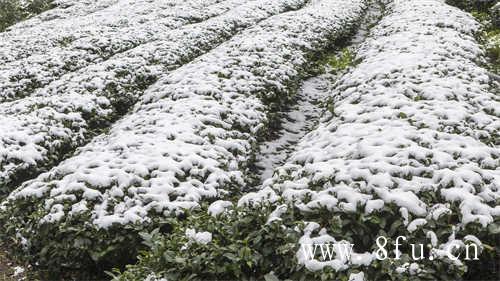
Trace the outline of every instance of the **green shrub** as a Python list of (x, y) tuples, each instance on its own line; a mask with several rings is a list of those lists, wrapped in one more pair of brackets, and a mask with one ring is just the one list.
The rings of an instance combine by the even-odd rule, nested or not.
[(25, 1), (15, 0), (0, 0), (0, 32), (4, 30), (11, 25), (15, 24), (15, 23), (40, 13), (53, 7), (52, 0), (29, 0)]
[(492, 65), (492, 70), (497, 73), (500, 73), (500, 29), (498, 28), (484, 33), (485, 43), (485, 47), (487, 54), (491, 61)]
[(1, 0), (0, 3), (0, 31), (2, 31), (9, 26), (18, 21), (22, 18), (20, 9), (18, 1), (14, 0)]
[[(354, 244), (354, 252), (373, 252), (378, 249), (375, 242), (378, 236), (395, 237), (402, 234), (408, 238), (408, 243), (422, 243), (428, 246), (426, 253), (432, 248), (427, 237), (429, 230), (435, 233), (439, 243), (446, 243), (453, 233), (454, 217), (449, 213), (436, 220), (432, 220), (412, 233), (407, 230), (396, 205), (387, 205), (382, 209), (370, 214), (365, 214), (361, 205), (357, 212), (350, 213), (319, 209), (314, 212), (303, 212), (289, 204), (285, 213), (281, 214), (279, 218), (270, 222), (268, 218), (278, 203), (251, 206), (231, 208), (214, 218), (203, 211), (192, 214), (185, 220), (170, 220), (172, 233), (165, 235), (158, 229), (150, 233), (142, 233), (144, 243), (149, 249), (141, 253), (138, 264), (127, 266), (127, 270), (123, 272), (117, 269), (112, 274), (117, 281), (139, 280), (154, 276), (173, 280), (347, 280), (352, 273), (364, 272), (369, 280), (460, 280), (466, 271), (466, 266), (455, 264), (446, 258), (438, 258), (433, 261), (425, 260), (418, 262), (420, 272), (412, 273), (397, 271), (406, 263), (411, 263), (410, 250), (407, 245), (401, 248), (403, 253), (400, 260), (374, 260), (370, 265), (366, 266), (352, 264), (347, 270), (339, 271), (326, 267), (318, 271), (311, 271), (297, 261), (296, 254), (300, 249), (299, 240), (303, 233), (308, 221), (315, 221), (333, 237), (348, 241)], [(209, 243), (196, 243), (186, 235), (186, 229), (193, 229), (198, 232), (208, 231), (213, 237)], [(492, 254), (490, 250), (485, 250), (485, 254)], [(495, 236), (488, 234), (491, 239)], [(395, 242), (389, 239), (389, 243)]]
[(475, 0), (448, 0), (447, 3), (469, 12), (482, 24), (482, 29), (479, 35), (479, 40), (485, 48), (486, 54), (490, 61), (490, 62), (486, 67), (490, 70), (496, 73), (500, 73), (500, 3), (497, 1), (487, 0), (483, 1)]
[[(182, 221), (176, 220), (170, 220), (174, 232), (164, 236), (158, 229), (149, 234), (143, 233), (144, 242), (151, 250), (141, 253), (139, 265), (133, 266), (128, 266), (128, 270), (116, 279), (124, 280), (137, 280), (141, 278), (146, 278), (152, 271), (165, 276), (170, 280), (183, 280), (189, 278), (196, 280), (214, 280), (218, 279), (235, 280), (247, 280), (253, 277), (262, 277), (273, 270), (279, 275), (287, 273), (289, 269), (297, 266), (287, 257), (293, 257), (295, 250), (295, 243), (300, 234), (292, 228), (294, 224), (292, 215), (282, 224), (266, 224), (268, 216), (272, 210), (269, 206), (265, 206), (258, 210), (246, 209), (236, 209), (224, 215), (213, 217), (204, 212), (189, 215), (187, 220)], [(188, 228), (212, 233), (212, 240), (210, 244), (192, 243), (185, 234)]]
[[(87, 145), (85, 149), (36, 179), (25, 183), (5, 201), (0, 219), (4, 225), (2, 234), (11, 238), (21, 257), (53, 270), (96, 267), (119, 266), (136, 257), (135, 251), (140, 250), (137, 233), (161, 225), (161, 220), (174, 212), (182, 213), (186, 210), (197, 207), (199, 203), (235, 196), (247, 187), (247, 168), (254, 158), (257, 149), (255, 138), (268, 128), (267, 111), (273, 109), (276, 103), (288, 100), (304, 76), (308, 75), (308, 57), (329, 47), (330, 39), (343, 36), (344, 29), (356, 24), (365, 6), (363, 0), (355, 4), (320, 0), (321, 9), (314, 6), (292, 13), (284, 13), (262, 22), (180, 69), (162, 77), (162, 82), (150, 89), (138, 107), (107, 134)], [(135, 147), (129, 151), (119, 149), (113, 144), (124, 139), (113, 135), (124, 135)], [(99, 178), (100, 184), (77, 176), (82, 170)], [(214, 66), (223, 71), (222, 75), (241, 73), (246, 75), (232, 75), (230, 79), (221, 79), (220, 73), (213, 72)], [(72, 162), (81, 167), (70, 171), (62, 167)], [(89, 163), (105, 155), (114, 155), (97, 164)], [(254, 46), (254, 37), (266, 39)], [(129, 129), (123, 129), (123, 123), (131, 122)], [(217, 94), (231, 92), (231, 98)], [(80, 186), (74, 189), (68, 180)], [(177, 119), (186, 123), (178, 127)], [(121, 159), (138, 159), (130, 163)], [(149, 144), (153, 137), (155, 150)], [(120, 171), (106, 174), (104, 170)], [(329, 17), (331, 13), (343, 16)], [(193, 109), (186, 111), (186, 104)], [(170, 163), (167, 169), (162, 163)], [(236, 83), (245, 87), (235, 87)]]
[(498, 28), (500, 28), (500, 3), (495, 4), (490, 10), (490, 13), (492, 17), (492, 21), (494, 25)]
[[(34, 211), (38, 204), (32, 201), (28, 201), (24, 204), (14, 207), (26, 210), (33, 210), (32, 216), (22, 219), (18, 217), (13, 217), (9, 219), (13, 224), (6, 225), (6, 231), (15, 232), (15, 236), (1, 237), (3, 241), (8, 241), (7, 246), (16, 244), (17, 246), (9, 249), (18, 260), (34, 265), (34, 269), (42, 274), (46, 274), (47, 279), (53, 279), (65, 272), (74, 272), (78, 275), (98, 275), (102, 270), (111, 267), (105, 261), (113, 261), (112, 266), (120, 266), (134, 261), (141, 242), (138, 238), (138, 232), (148, 230), (148, 224), (134, 225), (128, 225), (124, 227), (111, 227), (106, 230), (99, 229), (90, 223), (90, 219), (87, 214), (82, 214), (56, 226), (52, 224), (31, 224), (31, 220), (40, 220), (43, 213)], [(35, 233), (39, 239), (34, 239), (27, 242), (24, 237)], [(38, 249), (39, 253), (31, 250), (27, 252), (26, 249)], [(5, 220), (5, 216), (3, 212), (0, 219)], [(128, 245), (131, 247), (119, 247), (119, 245)], [(55, 256), (60, 257), (54, 260)], [(11, 229), (16, 225), (16, 229)]]
[(354, 65), (354, 56), (351, 51), (347, 48), (343, 48), (339, 55), (333, 55), (326, 58), (328, 66), (330, 66), (332, 71), (332, 72), (336, 72), (344, 70), (353, 65)]
[(486, 10), (497, 2), (496, 0), (447, 0), (446, 2), (451, 5), (467, 10)]

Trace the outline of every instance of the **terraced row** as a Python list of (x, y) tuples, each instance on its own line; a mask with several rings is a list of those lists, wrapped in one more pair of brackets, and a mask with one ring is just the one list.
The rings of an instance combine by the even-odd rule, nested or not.
[[(191, 278), (195, 280), (262, 276), (267, 273), (266, 279), (343, 280), (462, 280), (467, 270), (472, 278), (481, 278), (487, 275), (486, 268), (493, 271), (498, 258), (498, 234), (500, 230), (500, 153), (497, 146), (500, 121), (498, 86), (488, 78), (487, 71), (480, 66), (483, 53), (474, 37), (480, 26), (471, 16), (438, 0), (399, 0), (386, 2), (387, 14), (371, 32), (370, 37), (360, 48), (357, 58), (360, 62), (334, 86), (330, 110), (317, 127), (300, 141), (296, 151), (283, 166), (277, 168), (262, 190), (246, 194), (239, 199), (236, 207), (230, 201), (216, 201), (199, 213), (180, 223), (174, 223), (174, 232), (164, 235), (157, 231), (145, 237), (152, 250), (141, 255), (140, 263), (129, 267), (117, 280), (136, 280), (140, 278), (151, 280)], [(348, 258), (335, 247), (332, 260), (322, 260), (319, 252), (314, 258), (308, 257), (302, 246), (326, 243), (348, 243), (354, 243), (354, 253)], [(390, 246), (399, 235), (406, 237), (405, 243), (422, 243), (424, 259), (415, 260), (408, 244), (400, 247), (400, 259), (395, 259), (394, 247)], [(482, 257), (475, 267), (466, 269), (464, 248), (471, 243), (477, 245)], [(380, 236), (388, 238), (386, 248), (391, 259), (378, 260), (376, 239)], [(453, 260), (447, 254), (450, 248), (455, 256), (461, 253), (461, 259)]]
[(164, 39), (145, 44), (115, 56), (105, 62), (93, 65), (76, 72), (68, 74), (44, 88), (34, 96), (0, 104), (0, 120), (2, 152), (0, 158), (0, 183), (4, 192), (9, 192), (20, 183), (49, 168), (89, 140), (127, 112), (135, 102), (139, 100), (145, 89), (155, 82), (158, 77), (175, 69), (222, 43), (238, 32), (270, 16), (298, 8), (306, 3), (302, 0), (286, 0), (269, 3), (259, 0), (251, 1), (221, 15), (200, 23), (189, 25), (163, 34)]
[[(164, 9), (173, 9), (185, 7), (185, 1), (164, 1), (164, 6), (158, 3), (158, 10), (152, 14), (151, 8), (154, 4), (142, 0), (130, 1), (120, 1), (116, 0), (108, 1), (100, 1), (92, 1), (94, 4), (86, 5), (88, 13), (81, 9), (84, 13), (80, 16), (74, 15), (69, 10), (70, 17), (66, 18), (59, 14), (67, 14), (55, 8), (14, 26), (7, 31), (0, 33), (0, 57), (4, 63), (25, 59), (32, 55), (43, 54), (49, 49), (55, 47), (62, 47), (80, 39), (92, 39), (98, 43), (101, 33), (106, 32), (111, 36), (113, 31), (117, 33), (124, 29), (136, 27), (142, 23), (160, 19), (159, 13)], [(222, 1), (210, 1), (204, 5), (194, 1), (187, 1), (195, 9), (194, 18), (199, 16), (199, 9)], [(165, 16), (175, 16), (171, 13), (166, 13)], [(185, 11), (178, 16), (186, 16)], [(142, 9), (141, 4), (146, 5)], [(187, 19), (191, 18), (188, 13)]]
[[(101, 0), (97, 1), (91, 0), (83, 0), (79, 1), (71, 0), (59, 0), (53, 1), (47, 0), (46, 2), (51, 4), (53, 7), (36, 16), (20, 22), (14, 27), (9, 28), (10, 33), (6, 33), (0, 34), (0, 36), (8, 35), (7, 37), (11, 36), (22, 29), (28, 29), (49, 22), (53, 24), (53, 28), (57, 28), (58, 24), (68, 19), (73, 19), (91, 15), (118, 3), (118, 0)], [(29, 1), (33, 3), (37, 1)], [(35, 34), (31, 34), (32, 37)]]
[[(483, 53), (473, 37), (479, 26), (471, 16), (439, 1), (426, 0), (422, 1), (395, 1), (389, 6), (390, 14), (379, 23), (359, 52), (358, 58), (363, 61), (338, 82), (333, 97), (332, 114), (302, 140), (286, 164), (276, 170), (273, 178), (261, 192), (245, 195), (238, 204), (245, 205), (270, 199), (291, 203), (313, 221), (306, 229), (300, 243), (348, 240), (363, 245), (366, 251), (351, 265), (360, 269), (376, 265), (374, 243), (376, 236), (395, 232), (424, 242), (428, 237), (432, 248), (428, 250), (435, 261), (392, 265), (393, 272), (422, 277), (444, 278), (443, 269), (437, 270), (439, 262), (450, 263), (450, 268), (463, 266), (462, 261), (450, 261), (446, 255), (446, 250), (452, 243), (462, 247), (468, 242), (493, 244), (500, 225), (500, 153), (498, 149), (500, 122), (498, 85), (492, 85), (486, 70), (477, 65)], [(338, 272), (350, 269), (349, 261), (341, 258), (331, 261), (308, 259), (298, 251), (298, 260), (312, 271), (330, 267)], [(325, 223), (322, 218), (325, 213), (343, 219), (341, 231), (331, 222)], [(360, 216), (365, 220), (361, 226), (357, 221)], [(370, 237), (368, 244), (363, 236)]]
[[(51, 24), (37, 26), (27, 30), (22, 29), (19, 36), (15, 35), (12, 39), (7, 41), (0, 52), (5, 52), (7, 57), (2, 59), (3, 63), (0, 67), (0, 101), (5, 102), (28, 96), (64, 75), (110, 58), (115, 55), (152, 41), (165, 39), (164, 35), (184, 25), (200, 22), (221, 14), (246, 2), (245, 0), (213, 0), (207, 1), (191, 0), (173, 5), (167, 2), (162, 4), (157, 1), (145, 1), (139, 0), (132, 5), (125, 1), (119, 3), (90, 16), (81, 18), (82, 29), (71, 19), (57, 25), (60, 30), (54, 30)], [(29, 36), (25, 34), (34, 34)]]
[(17, 245), (34, 254), (32, 258), (43, 265), (61, 266), (62, 261), (73, 262), (64, 266), (76, 266), (104, 260), (120, 263), (120, 257), (131, 258), (139, 245), (137, 231), (161, 225), (161, 221), (172, 214), (179, 214), (215, 199), (234, 196), (242, 192), (255, 152), (258, 137), (265, 134), (270, 125), (272, 109), (284, 104), (294, 92), (301, 78), (307, 75), (314, 55), (326, 49), (333, 40), (345, 35), (359, 19), (365, 7), (362, 0), (342, 1), (314, 1), (298, 11), (274, 16), (245, 31), (203, 56), (163, 77), (147, 91), (144, 97), (131, 113), (111, 127), (110, 132), (96, 138), (73, 157), (32, 181), (26, 182), (2, 204), (2, 220), (6, 225), (4, 233)]
[[(477, 24), (466, 14), (433, 1), (420, 1), (413, 5), (403, 4), (395, 5), (394, 16), (389, 16), (379, 24), (373, 33), (374, 38), (368, 41), (360, 51), (359, 58), (364, 61), (338, 82), (334, 96), (334, 113), (300, 143), (288, 164), (278, 170), (278, 176), (288, 179), (276, 186), (288, 198), (301, 199), (307, 194), (315, 198), (326, 198), (315, 195), (314, 188), (328, 183), (333, 186), (344, 185), (361, 194), (369, 194), (388, 202), (394, 202), (416, 216), (425, 216), (431, 205), (444, 202), (427, 201), (419, 194), (427, 192), (438, 193), (448, 202), (457, 202), (461, 207), (461, 223), (466, 224), (478, 221), (483, 227), (493, 222), (493, 216), (499, 216), (500, 207), (495, 207), (496, 200), (500, 198), (499, 152), (497, 148), (500, 125), (500, 100), (490, 87), (487, 72), (475, 63), (482, 52), (472, 36)], [(356, 201), (344, 207), (351, 209), (361, 202)], [(440, 14), (441, 18), (427, 16), (432, 14)], [(319, 204), (313, 200), (308, 204), (312, 206)], [(307, 189), (297, 188), (298, 183)]]

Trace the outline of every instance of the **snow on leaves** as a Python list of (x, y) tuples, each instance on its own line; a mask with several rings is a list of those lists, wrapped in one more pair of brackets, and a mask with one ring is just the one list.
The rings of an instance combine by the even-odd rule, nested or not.
[[(364, 7), (363, 1), (315, 1), (301, 10), (286, 13), (272, 17), (245, 31), (203, 56), (163, 77), (147, 91), (133, 112), (112, 126), (109, 133), (96, 138), (89, 144), (81, 148), (77, 154), (36, 179), (28, 182), (11, 195), (8, 202), (40, 197), (44, 222), (55, 222), (51, 218), (56, 215), (58, 221), (66, 218), (50, 212), (60, 200), (79, 206), (84, 199), (87, 204), (84, 209), (91, 213), (94, 225), (105, 228), (115, 223), (123, 224), (150, 220), (148, 213), (158, 214), (196, 207), (203, 198), (224, 197), (233, 190), (240, 192), (245, 183), (246, 167), (255, 151), (256, 135), (267, 129), (266, 109), (271, 105), (264, 102), (274, 95), (279, 100), (283, 100), (298, 86), (293, 83), (307, 74), (308, 56), (328, 47), (330, 39), (341, 36), (358, 20)], [(62, 211), (68, 216), (71, 212), (71, 207)]]

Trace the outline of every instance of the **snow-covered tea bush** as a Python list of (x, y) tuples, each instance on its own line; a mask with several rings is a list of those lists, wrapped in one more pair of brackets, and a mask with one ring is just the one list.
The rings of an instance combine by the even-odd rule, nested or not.
[[(340, 280), (344, 281), (399, 280), (497, 280), (500, 275), (500, 98), (500, 37), (497, 0), (27, 0), (0, 0), (0, 45), (0, 243), (22, 261), (30, 264), (26, 279), (100, 279), (106, 270), (114, 267), (115, 280)], [(354, 245), (348, 258), (335, 246), (329, 259), (303, 251), (306, 246), (333, 244)], [(380, 259), (379, 237), (384, 238), (388, 257)], [(471, 245), (477, 260), (464, 259)], [(422, 245), (416, 257), (411, 244)], [(406, 238), (396, 251), (399, 236)]]
[[(35, 26), (26, 30), (22, 28), (15, 29), (4, 35), (7, 39), (0, 44), (0, 53), (5, 52), (4, 64), (0, 65), (0, 102), (8, 101), (31, 95), (38, 89), (49, 84), (65, 74), (77, 71), (87, 66), (106, 60), (115, 55), (152, 41), (164, 39), (168, 36), (170, 31), (185, 25), (200, 22), (221, 14), (244, 3), (244, 0), (214, 0), (204, 1), (198, 0), (167, 2), (143, 0), (127, 5), (126, 1), (83, 17), (74, 24), (75, 18), (66, 19), (53, 30), (52, 21), (40, 26)], [(26, 37), (26, 32), (30, 32), (33, 36)], [(120, 20), (123, 16), (127, 15), (127, 20)]]
[[(369, 253), (362, 253), (365, 249), (376, 250), (375, 243), (378, 235), (393, 237), (400, 235), (408, 237), (408, 243), (422, 243), (427, 246), (432, 246), (425, 227), (410, 231), (403, 227), (400, 214), (393, 211), (398, 209), (388, 206), (366, 215), (361, 208), (358, 213), (333, 212), (325, 209), (321, 212), (307, 213), (290, 204), (282, 204), (281, 198), (278, 202), (258, 204), (235, 207), (227, 205), (218, 212), (199, 212), (189, 215), (186, 220), (170, 220), (161, 228), (156, 229), (150, 233), (142, 233), (143, 243), (150, 249), (141, 253), (137, 264), (128, 266), (124, 272), (115, 269), (114, 280), (146, 280), (152, 276), (169, 280), (268, 280), (268, 278), (280, 278), (270, 280), (351, 280), (356, 276), (366, 276), (366, 280), (458, 280), (465, 270), (464, 266), (445, 258), (433, 260), (412, 261), (411, 251), (407, 246), (399, 248), (403, 252), (399, 261), (376, 261)], [(355, 243), (354, 250), (351, 256), (352, 261), (348, 263), (339, 258), (328, 260), (323, 264), (319, 261), (305, 265), (301, 262), (302, 244), (347, 242)], [(437, 224), (442, 228), (433, 239), (442, 239), (452, 231), (444, 219)], [(387, 225), (388, 232), (380, 231), (380, 225)], [(170, 230), (168, 234), (161, 232), (166, 229)], [(317, 258), (322, 259), (318, 249)], [(341, 237), (342, 242), (333, 237)], [(307, 223), (312, 220), (319, 223)], [(222, 202), (216, 201), (211, 206)], [(464, 254), (462, 250), (456, 251)]]
[[(218, 276), (228, 279), (246, 279), (271, 273), (282, 279), (299, 277), (329, 280), (347, 280), (356, 276), (364, 280), (459, 280), (467, 275), (476, 279), (493, 280), (498, 274), (495, 263), (499, 261), (500, 209), (500, 152), (497, 147), (500, 124), (500, 104), (486, 70), (479, 66), (483, 53), (474, 36), (480, 26), (471, 16), (438, 0), (396, 1), (388, 7), (388, 15), (379, 23), (358, 53), (359, 64), (339, 80), (332, 98), (332, 112), (299, 143), (296, 151), (259, 192), (246, 194), (239, 200), (237, 209), (230, 209), (221, 215), (230, 217), (236, 212), (236, 219), (220, 218), (225, 225), (213, 227), (210, 218), (194, 216), (170, 235), (147, 240), (151, 250), (143, 254), (138, 265), (132, 266), (116, 279), (133, 280), (137, 277), (157, 276), (177, 279), (192, 278), (201, 280)], [(378, 261), (375, 257), (377, 246), (375, 240), (380, 235), (394, 239), (400, 235), (405, 236), (409, 243), (424, 243), (426, 259), (414, 262), (404, 248), (401, 260)], [(320, 241), (348, 241), (354, 244), (355, 254), (350, 261), (340, 258), (329, 261), (305, 258), (300, 251), (300, 245)], [(482, 257), (477, 263), (450, 259), (445, 252), (452, 245), (457, 245), (457, 251), (462, 251), (470, 243), (477, 245)], [(259, 221), (251, 222), (252, 227), (242, 228), (237, 218), (257, 217), (262, 206), (276, 210)], [(193, 243), (188, 228), (200, 233), (209, 232), (213, 239), (207, 243)], [(234, 260), (233, 271), (224, 269), (237, 249), (244, 251), (243, 259)], [(204, 253), (208, 253), (205, 259), (195, 259)]]
[[(127, 271), (122, 274), (116, 276), (116, 280), (144, 280), (150, 276), (165, 277), (169, 280), (183, 280), (189, 277), (193, 280), (261, 280), (272, 271), (279, 276), (283, 273), (287, 273), (299, 265), (291, 258), (295, 253), (295, 243), (299, 237), (299, 231), (294, 229), (295, 225), (291, 219), (273, 223), (267, 223), (268, 217), (273, 210), (265, 206), (249, 209), (231, 207), (223, 213), (215, 213), (199, 212), (189, 215), (186, 220), (170, 220), (168, 225), (173, 231), (168, 234), (162, 234), (161, 229), (157, 229), (150, 233), (142, 233), (145, 245), (151, 249), (140, 256), (140, 261), (137, 265), (129, 266)], [(201, 240), (200, 233), (211, 239)], [(298, 273), (295, 280), (300, 280)]]
[(500, 152), (497, 147), (499, 142), (500, 106), (496, 88), (491, 87), (487, 71), (478, 66), (482, 52), (473, 38), (479, 25), (467, 14), (436, 1), (401, 1), (394, 4), (392, 14), (383, 20), (373, 32), (373, 39), (368, 41), (358, 54), (362, 62), (338, 82), (333, 104), (334, 110), (331, 118), (325, 120), (298, 145), (297, 151), (283, 167), (277, 171), (272, 187), (307, 212), (320, 208), (351, 212), (362, 206), (368, 214), (374, 208), (381, 208), (386, 204), (395, 204), (403, 216), (409, 215), (404, 224), (410, 228), (413, 219), (426, 224), (427, 230), (436, 233), (444, 230), (434, 221), (444, 215), (448, 227), (455, 226), (449, 237), (444, 236), (440, 243), (475, 235), (486, 244), (497, 248), (485, 255), (487, 261), (473, 269), (475, 276), (496, 275), (498, 271), (488, 272), (499, 256), (498, 242), (500, 207)]
[(10, 237), (13, 243), (32, 255), (24, 257), (37, 261), (40, 265), (52, 267), (76, 267), (94, 263), (112, 262), (118, 265), (139, 247), (137, 232), (162, 225), (162, 220), (172, 215), (182, 216), (185, 210), (196, 209), (201, 202), (210, 202), (219, 198), (230, 198), (242, 193), (251, 179), (249, 167), (252, 163), (256, 149), (257, 140), (265, 135), (272, 124), (272, 113), (286, 102), (294, 92), (300, 79), (308, 75), (315, 55), (324, 50), (335, 40), (345, 35), (359, 19), (365, 7), (363, 0), (341, 1), (313, 1), (300, 10), (271, 17), (248, 29), (213, 50), (167, 75), (160, 77), (129, 114), (112, 126), (109, 132), (98, 137), (78, 151), (75, 155), (34, 180), (26, 182), (3, 203), (4, 236)]
[(203, 22), (185, 26), (162, 34), (164, 39), (145, 44), (115, 56), (105, 61), (65, 75), (60, 79), (41, 89), (34, 96), (0, 104), (0, 129), (7, 137), (0, 141), (4, 150), (0, 160), (0, 189), (6, 194), (22, 182), (59, 162), (69, 152), (73, 151), (110, 126), (112, 122), (123, 116), (140, 97), (147, 88), (156, 81), (158, 77), (172, 71), (222, 43), (238, 32), (272, 15), (298, 8), (306, 3), (301, 0), (284, 0), (270, 2), (261, 0), (255, 0), (241, 5), (232, 10)]
[(500, 76), (497, 75), (500, 73), (500, 3), (497, 1), (475, 1), (479, 3), (475, 5), (470, 4), (466, 5), (461, 4), (460, 1), (447, 1), (451, 4), (459, 7), (471, 13), (482, 25), (481, 31), (478, 37), (484, 48), (489, 61), (485, 64), (490, 71), (495, 73), (491, 75), (497, 83), (500, 83)]

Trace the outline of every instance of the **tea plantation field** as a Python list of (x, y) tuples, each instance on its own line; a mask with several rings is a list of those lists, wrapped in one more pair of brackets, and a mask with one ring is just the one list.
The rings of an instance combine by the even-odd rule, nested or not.
[[(349, 281), (500, 280), (500, 2), (486, 0), (15, 0), (0, 0), (0, 280), (113, 280), (117, 281), (226, 280), (322, 280)], [(331, 245), (331, 253), (325, 257), (323, 248), (310, 256), (305, 249), (312, 245)], [(341, 245), (351, 245), (349, 256), (342, 255)]]

